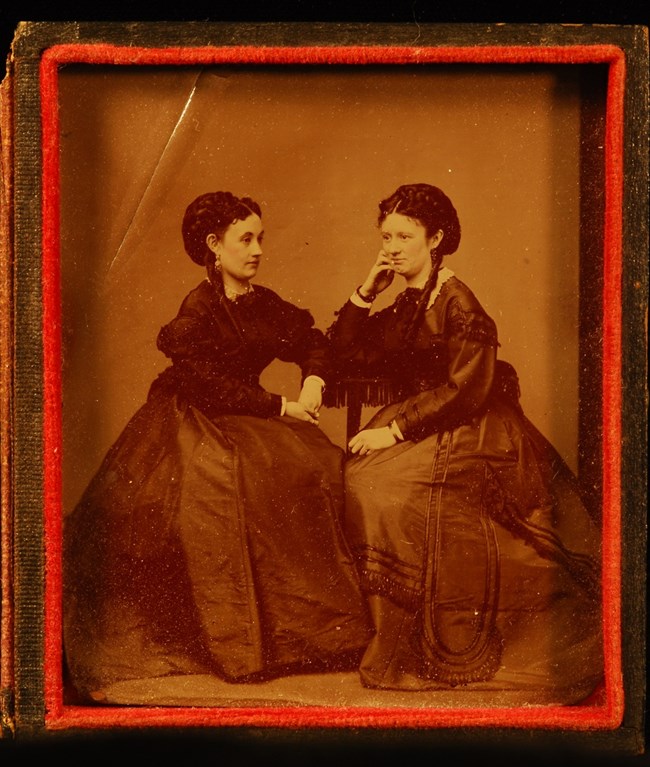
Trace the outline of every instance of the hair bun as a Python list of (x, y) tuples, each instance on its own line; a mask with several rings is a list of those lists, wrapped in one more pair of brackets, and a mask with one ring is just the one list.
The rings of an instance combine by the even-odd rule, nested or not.
[(249, 197), (239, 198), (227, 191), (218, 191), (203, 194), (196, 198), (187, 208), (184, 215), (182, 225), (182, 233), (185, 250), (192, 260), (199, 265), (204, 266), (208, 262), (211, 252), (206, 243), (206, 239), (209, 234), (215, 234), (220, 240), (230, 225), (236, 221), (245, 219), (252, 214), (261, 216), (261, 210), (258, 204)]

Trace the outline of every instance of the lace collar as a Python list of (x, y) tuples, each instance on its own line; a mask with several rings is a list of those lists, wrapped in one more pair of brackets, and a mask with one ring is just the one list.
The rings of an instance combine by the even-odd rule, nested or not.
[(440, 293), (443, 286), (447, 280), (454, 276), (454, 272), (446, 267), (441, 267), (438, 274), (437, 284), (434, 290), (432, 291), (428, 302), (427, 309), (431, 307)]
[(251, 298), (254, 291), (253, 285), (249, 283), (247, 290), (242, 292), (238, 292), (228, 288), (224, 285), (224, 294), (226, 298), (231, 302), (236, 302), (245, 301)]

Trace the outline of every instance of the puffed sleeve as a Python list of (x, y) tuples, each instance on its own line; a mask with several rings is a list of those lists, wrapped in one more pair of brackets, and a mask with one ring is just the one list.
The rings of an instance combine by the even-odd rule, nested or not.
[(446, 383), (408, 398), (400, 406), (395, 422), (405, 439), (418, 441), (436, 431), (451, 427), (466, 420), (484, 405), (491, 390), (494, 378), (497, 352), (497, 332), (493, 321), (478, 306), (464, 306), (461, 299), (455, 297), (447, 304), (443, 335), (446, 340), (448, 352), (448, 371)]
[(245, 381), (237, 373), (238, 344), (230, 342), (226, 333), (221, 333), (219, 323), (214, 322), (207, 305), (195, 296), (190, 295), (183, 304), (176, 318), (162, 328), (157, 339), (157, 347), (173, 361), (172, 372), (175, 387), (188, 401), (210, 417), (218, 414), (233, 413), (268, 417), (280, 415), (282, 411), (282, 396), (265, 391), (256, 380)]

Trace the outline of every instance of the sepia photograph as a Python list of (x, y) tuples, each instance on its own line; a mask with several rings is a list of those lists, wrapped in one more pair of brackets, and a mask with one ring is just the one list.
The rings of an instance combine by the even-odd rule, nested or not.
[[(155, 71), (69, 66), (59, 75), (63, 436), (64, 594), (65, 659), (72, 695), (99, 703), (207, 705), (276, 704), (432, 707), (575, 704), (597, 693), (603, 681), (600, 588), (599, 510), (577, 480), (580, 463), (600, 449), (599, 429), (591, 429), (580, 452), (580, 405), (593, 424), (594, 403), (580, 397), (581, 373), (597, 376), (598, 347), (581, 348), (581, 247), (581, 214), (603, 221), (598, 201), (581, 197), (583, 150), (602, 158), (602, 114), (584, 115), (584, 88), (604, 94), (601, 71), (590, 81), (577, 67), (450, 66), (433, 68), (210, 67)], [(587, 130), (598, 144), (583, 149)]]
[[(611, 733), (621, 727), (640, 693), (624, 628), (637, 626), (626, 601), (641, 588), (622, 544), (638, 535), (640, 520), (622, 515), (620, 402), (625, 385), (621, 314), (631, 223), (647, 202), (628, 173), (642, 173), (623, 150), (632, 110), (623, 108), (633, 82), (628, 39), (555, 30), (558, 37), (503, 30), (504, 40), (430, 27), (414, 47), (397, 31), (374, 30), (375, 37), (291, 28), (235, 38), (232, 29), (143, 24), (130, 41), (118, 29), (65, 30), (38, 54), (41, 205), (42, 439), (43, 642), (41, 671), (19, 670), (46, 729), (183, 726), (478, 728)], [(20, 234), (35, 213), (23, 200), (15, 223)], [(24, 440), (16, 466), (25, 466), (29, 450)], [(17, 516), (18, 538), (30, 536)], [(18, 619), (31, 609), (24, 594)]]

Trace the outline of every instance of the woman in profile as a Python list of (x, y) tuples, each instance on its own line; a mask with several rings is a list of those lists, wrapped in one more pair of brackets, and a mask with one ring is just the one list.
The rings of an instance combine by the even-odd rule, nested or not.
[[(317, 426), (323, 386), (328, 374), (327, 343), (308, 312), (282, 300), (273, 290), (252, 283), (260, 262), (263, 233), (260, 206), (249, 198), (218, 191), (199, 196), (187, 209), (181, 226), (185, 248), (191, 259), (206, 270), (206, 278), (185, 298), (176, 317), (159, 331), (158, 347), (172, 363), (153, 382), (147, 400), (112, 447), (64, 527), (64, 619), (65, 655), (71, 682), (81, 699), (103, 700), (111, 683), (177, 674), (210, 673), (229, 681), (253, 681), (293, 672), (337, 669), (358, 661), (371, 629), (354, 564), (341, 533), (343, 451), (333, 445)], [(297, 400), (266, 391), (259, 384), (260, 373), (276, 358), (299, 365), (303, 384)]]
[[(383, 245), (365, 280), (343, 306), (329, 332), (343, 377), (368, 379), (385, 404), (349, 442), (350, 457), (346, 466), (346, 529), (370, 603), (376, 633), (361, 662), (361, 679), (367, 687), (422, 691), (466, 686), (479, 690), (516, 690), (524, 702), (571, 703), (590, 695), (602, 677), (599, 607), (599, 537), (576, 488), (576, 480), (555, 450), (525, 417), (518, 402), (518, 381), (513, 367), (497, 359), (497, 328), (470, 289), (441, 262), (460, 246), (460, 224), (453, 204), (439, 188), (426, 184), (403, 185), (379, 204), (378, 219)], [(373, 301), (398, 275), (406, 285), (391, 307), (372, 313)]]

